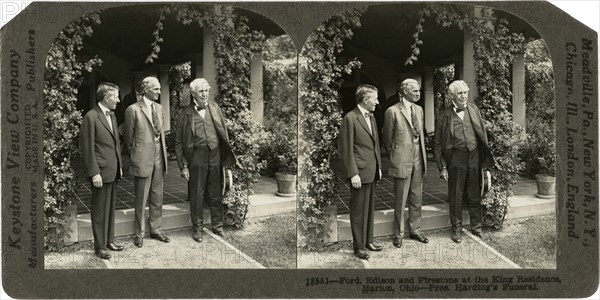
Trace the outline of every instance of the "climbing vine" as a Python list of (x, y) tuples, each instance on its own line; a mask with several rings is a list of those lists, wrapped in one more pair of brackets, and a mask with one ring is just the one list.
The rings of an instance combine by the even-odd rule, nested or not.
[(188, 4), (168, 4), (161, 9), (161, 14), (153, 32), (154, 40), (151, 46), (151, 52), (146, 59), (147, 63), (151, 63), (159, 57), (161, 40), (160, 33), (163, 28), (163, 22), (168, 15), (174, 16), (177, 21), (185, 25), (191, 25), (203, 27), (209, 29), (214, 38), (216, 73), (216, 85), (212, 88), (217, 90), (216, 100), (220, 105), (227, 120), (230, 142), (237, 159), (237, 163), (233, 171), (233, 175), (235, 184), (225, 196), (223, 200), (226, 210), (227, 221), (237, 227), (243, 226), (248, 210), (249, 203), (248, 198), (253, 192), (252, 186), (259, 178), (263, 163), (254, 161), (259, 149), (259, 145), (256, 141), (264, 138), (265, 134), (262, 126), (253, 120), (250, 109), (251, 95), (250, 66), (253, 54), (261, 52), (265, 37), (263, 33), (251, 30), (248, 25), (248, 19), (244, 16), (238, 14), (229, 6), (215, 6), (214, 10), (203, 10), (196, 6)]
[(404, 64), (412, 64), (418, 60), (419, 50), (419, 45), (425, 46), (420, 38), (420, 34), (424, 29), (422, 25), (424, 18), (434, 16), (437, 24), (446, 27), (454, 26), (469, 31), (472, 36), (478, 92), (475, 102), (480, 109), (485, 120), (485, 126), (488, 132), (490, 148), (496, 159), (496, 163), (491, 170), (494, 183), (491, 190), (481, 201), (484, 208), (484, 222), (488, 225), (501, 228), (509, 206), (508, 197), (512, 195), (511, 187), (517, 182), (518, 174), (523, 168), (523, 164), (515, 162), (520, 146), (523, 142), (522, 127), (512, 121), (512, 115), (509, 110), (512, 99), (512, 87), (508, 80), (511, 75), (514, 56), (524, 52), (525, 40), (522, 34), (512, 33), (508, 29), (506, 20), (497, 18), (493, 9), (486, 7), (481, 8), (481, 13), (478, 17), (468, 13), (459, 6), (440, 4), (433, 4), (427, 6), (422, 13), (414, 35), (413, 52)]
[(341, 122), (341, 109), (338, 102), (339, 96), (337, 89), (342, 85), (342, 75), (351, 74), (353, 70), (360, 67), (360, 63), (356, 58), (348, 60), (341, 58), (344, 41), (353, 38), (353, 31), (361, 26), (360, 17), (367, 8), (357, 8), (332, 17), (320, 25), (309, 37), (302, 50), (300, 57), (301, 66), (300, 73), (301, 78), (300, 93), (299, 117), (303, 122), (300, 128), (299, 141), (299, 207), (301, 211), (299, 221), (306, 238), (308, 249), (315, 249), (323, 246), (323, 240), (327, 234), (324, 228), (327, 219), (323, 209), (331, 203), (336, 196), (335, 183), (335, 175), (331, 167), (331, 160), (337, 156), (337, 139)]
[(100, 23), (99, 11), (78, 19), (64, 28), (50, 46), (45, 62), (44, 111), (43, 143), (44, 147), (44, 246), (53, 251), (61, 248), (64, 244), (64, 238), (70, 234), (65, 227), (67, 220), (65, 209), (76, 196), (76, 188), (78, 184), (71, 162), (78, 154), (78, 139), (82, 116), (80, 111), (76, 108), (77, 98), (77, 91), (84, 78), (84, 73), (89, 73), (103, 62), (97, 57), (87, 60), (82, 60), (78, 55), (83, 46), (83, 39), (93, 34), (92, 26)]

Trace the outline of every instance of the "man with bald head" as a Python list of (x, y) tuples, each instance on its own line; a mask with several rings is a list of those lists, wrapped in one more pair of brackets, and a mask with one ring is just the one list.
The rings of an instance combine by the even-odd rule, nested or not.
[(492, 167), (495, 161), (489, 148), (484, 121), (478, 108), (472, 103), (467, 103), (469, 87), (462, 79), (450, 83), (449, 92), (453, 104), (445, 109), (441, 117), (436, 123), (434, 154), (441, 177), (448, 182), (448, 190), (450, 217), (452, 228), (451, 238), (456, 243), (461, 243), (462, 221), (462, 200), (465, 196), (469, 211), (471, 232), (478, 237), (482, 238), (482, 219), (480, 185), (480, 178), (482, 169), (487, 169)]
[(420, 99), (420, 87), (417, 81), (413, 79), (406, 79), (400, 84), (400, 101), (387, 109), (385, 113), (385, 120), (383, 130), (383, 140), (390, 158), (389, 175), (394, 178), (394, 192), (395, 196), (394, 215), (394, 236), (393, 245), (399, 249), (402, 245), (402, 240), (404, 233), (404, 225), (405, 221), (404, 208), (408, 202), (409, 212), (408, 220), (410, 231), (409, 237), (423, 243), (428, 243), (428, 239), (420, 232), (423, 178), (426, 172), (426, 164), (425, 139), (423, 127), (423, 109), (415, 103)]
[(164, 175), (167, 171), (167, 161), (163, 123), (163, 112), (162, 107), (158, 102), (160, 95), (161, 87), (157, 77), (147, 77), (142, 80), (143, 98), (127, 108), (125, 113), (124, 130), (124, 138), (125, 146), (129, 150), (131, 161), (130, 171), (134, 177), (135, 201), (135, 232), (134, 245), (142, 248), (145, 229), (145, 211), (146, 203), (149, 203), (149, 213), (150, 237), (165, 243), (171, 242), (169, 238), (161, 232), (163, 196), (163, 185)]
[(192, 226), (192, 238), (197, 242), (202, 242), (202, 233), (204, 225), (203, 214), (203, 203), (206, 198), (210, 208), (212, 231), (219, 236), (223, 236), (223, 208), (221, 183), (223, 167), (233, 167), (235, 163), (235, 158), (229, 143), (226, 121), (220, 107), (215, 103), (209, 101), (210, 84), (203, 78), (197, 78), (190, 83), (190, 88), (193, 100), (182, 112), (177, 123), (176, 136), (176, 151), (178, 164), (183, 178), (189, 181), (188, 188)]

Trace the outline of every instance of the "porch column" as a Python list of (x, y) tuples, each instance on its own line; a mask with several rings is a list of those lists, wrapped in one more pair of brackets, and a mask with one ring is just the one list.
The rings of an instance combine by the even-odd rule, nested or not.
[(214, 43), (213, 36), (212, 32), (208, 29), (204, 28), (203, 39), (202, 67), (202, 75), (209, 83), (211, 88), (209, 95), (209, 101), (214, 101), (215, 97), (218, 93), (218, 88), (216, 78), (217, 73), (214, 52)]
[(251, 91), (251, 101), (250, 108), (254, 119), (257, 123), (263, 124), (264, 116), (264, 108), (263, 85), (263, 79), (262, 56), (262, 52), (258, 52), (253, 54), (250, 69)]
[(192, 80), (198, 78), (202, 78), (203, 76), (203, 54), (201, 53), (194, 53), (193, 55), (192, 53), (191, 66), (191, 72)]
[(435, 131), (435, 114), (434, 99), (433, 76), (433, 68), (429, 67), (425, 69), (423, 84), (424, 97), (424, 115), (425, 129), (427, 133)]
[(512, 93), (513, 91), (512, 107), (513, 121), (518, 124), (525, 128), (526, 124), (526, 114), (525, 91), (525, 73), (524, 58), (524, 54), (519, 54), (515, 56), (515, 60), (512, 66)]
[(169, 77), (169, 71), (170, 65), (165, 65), (161, 64), (159, 67), (159, 82), (161, 86), (160, 103), (163, 108), (163, 128), (165, 133), (170, 130), (170, 100)]
[(464, 29), (463, 40), (463, 57), (462, 68), (460, 68), (461, 77), (467, 84), (469, 86), (468, 101), (472, 103), (474, 98), (477, 97), (478, 93), (477, 82), (476, 83), (477, 78), (475, 66), (474, 54), (474, 50), (472, 38), (471, 33)]

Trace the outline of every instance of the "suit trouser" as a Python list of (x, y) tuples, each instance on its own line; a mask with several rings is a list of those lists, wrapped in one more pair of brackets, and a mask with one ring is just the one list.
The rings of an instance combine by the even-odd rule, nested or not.
[(448, 187), (450, 218), (453, 230), (459, 232), (462, 228), (462, 200), (464, 196), (469, 207), (470, 225), (473, 232), (481, 232), (482, 223), (481, 210), (480, 180), (479, 155), (477, 149), (470, 151), (457, 149), (453, 150), (448, 169), (449, 178), (448, 183)]
[(111, 182), (103, 182), (102, 187), (97, 188), (92, 185), (91, 218), (95, 249), (106, 249), (107, 245), (114, 242), (115, 207), (117, 186), (116, 181)]
[(350, 216), (352, 236), (353, 236), (353, 246), (354, 250), (364, 250), (367, 243), (373, 243), (374, 211), (374, 194), (376, 182), (375, 181), (371, 183), (362, 183), (360, 189), (356, 189), (351, 186)]
[(211, 150), (207, 147), (204, 148), (194, 148), (189, 168), (190, 174), (189, 188), (191, 220), (195, 231), (202, 230), (203, 226), (203, 202), (206, 199), (210, 208), (211, 216), (211, 222), (213, 230), (222, 230), (223, 226), (223, 203), (221, 191), (221, 176), (220, 153), (220, 147)]
[(143, 237), (145, 232), (145, 219), (144, 217), (146, 204), (149, 203), (149, 213), (150, 233), (155, 234), (160, 233), (161, 227), (163, 197), (164, 165), (161, 142), (155, 143), (154, 158), (154, 164), (152, 174), (147, 177), (134, 177), (135, 201), (135, 233), (136, 237)]
[(420, 234), (420, 229), (422, 198), (423, 168), (422, 155), (420, 145), (416, 144), (414, 148), (413, 153), (412, 173), (406, 178), (394, 178), (394, 193), (395, 197), (394, 208), (394, 236), (397, 238), (401, 238), (404, 234), (405, 217), (404, 213), (404, 209), (408, 202), (409, 210), (409, 226), (411, 234)]

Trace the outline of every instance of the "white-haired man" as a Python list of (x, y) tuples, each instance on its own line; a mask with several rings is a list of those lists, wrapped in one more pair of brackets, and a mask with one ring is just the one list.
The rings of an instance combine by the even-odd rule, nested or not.
[(163, 116), (162, 107), (158, 102), (160, 95), (161, 87), (157, 77), (146, 77), (142, 82), (144, 96), (142, 100), (130, 105), (125, 112), (124, 131), (124, 143), (130, 154), (131, 162), (130, 170), (134, 178), (135, 200), (135, 232), (134, 245), (142, 248), (145, 229), (145, 211), (146, 203), (149, 203), (149, 213), (150, 237), (165, 243), (171, 242), (169, 238), (161, 232), (164, 175), (167, 171), (167, 161), (165, 139), (163, 128)]
[(394, 192), (395, 196), (394, 215), (394, 236), (393, 245), (399, 249), (402, 245), (402, 240), (404, 233), (404, 208), (408, 202), (409, 214), (408, 218), (410, 231), (409, 237), (423, 243), (428, 243), (428, 239), (420, 232), (423, 180), (427, 167), (423, 125), (423, 109), (415, 104), (420, 98), (420, 87), (417, 81), (413, 79), (406, 79), (400, 85), (400, 101), (386, 110), (383, 131), (383, 140), (390, 158), (389, 175), (394, 178)]
[(469, 207), (470, 222), (471, 232), (476, 236), (481, 237), (482, 227), (481, 197), (480, 190), (480, 170), (490, 168), (494, 163), (494, 159), (489, 148), (486, 130), (484, 125), (484, 121), (478, 108), (473, 103), (467, 103), (469, 87), (464, 81), (458, 80), (451, 83), (449, 87), (449, 93), (452, 98), (453, 105), (447, 107), (436, 124), (434, 154), (441, 177), (448, 182), (448, 190), (450, 217), (452, 228), (451, 239), (457, 243), (461, 243), (462, 219), (462, 199), (465, 197)]
[(231, 167), (235, 165), (235, 158), (229, 143), (226, 121), (220, 108), (215, 102), (209, 102), (210, 84), (203, 78), (197, 78), (190, 83), (190, 88), (193, 100), (182, 112), (177, 123), (176, 136), (176, 151), (178, 164), (183, 178), (189, 181), (188, 190), (190, 202), (190, 210), (192, 225), (192, 238), (197, 242), (202, 242), (202, 231), (204, 226), (203, 213), (203, 203), (206, 198), (210, 208), (212, 231), (221, 237), (223, 233), (223, 208), (221, 187), (222, 167)]

